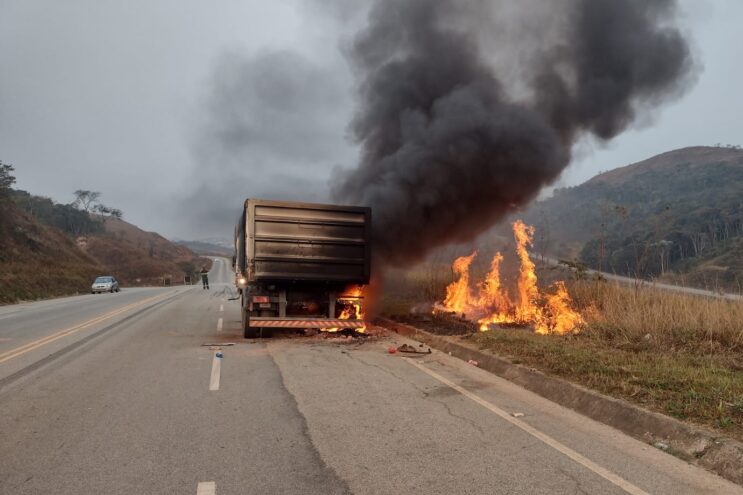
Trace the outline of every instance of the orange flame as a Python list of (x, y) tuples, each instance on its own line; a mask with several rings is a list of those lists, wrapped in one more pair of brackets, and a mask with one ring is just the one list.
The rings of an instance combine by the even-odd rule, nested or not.
[(541, 308), (536, 304), (539, 300), (539, 290), (537, 286), (537, 278), (534, 264), (529, 257), (527, 246), (531, 247), (535, 230), (534, 227), (525, 225), (521, 220), (517, 220), (513, 225), (513, 231), (517, 244), (516, 249), (518, 257), (520, 261), (520, 271), (518, 283), (518, 304), (516, 308), (516, 315), (517, 321), (521, 323), (532, 322), (539, 323), (542, 319), (542, 313)]
[(451, 267), (459, 277), (447, 286), (445, 298), (441, 306), (445, 311), (463, 314), (468, 318), (478, 321), (481, 331), (488, 331), (491, 324), (509, 324), (532, 325), (536, 333), (545, 334), (551, 333), (560, 334), (577, 331), (583, 320), (580, 314), (571, 308), (571, 299), (563, 282), (554, 283), (555, 293), (546, 295), (544, 305), (538, 287), (535, 265), (529, 257), (528, 248), (532, 246), (535, 229), (519, 220), (512, 225), (516, 244), (516, 252), (520, 262), (520, 269), (517, 284), (517, 299), (513, 302), (502, 286), (500, 275), (500, 269), (503, 257), (500, 252), (496, 253), (491, 262), (491, 267), (484, 281), (479, 284), (478, 298), (474, 298), (470, 286), (469, 268), (477, 253), (457, 258)]
[(454, 262), (452, 266), (453, 271), (458, 275), (458, 279), (447, 286), (446, 293), (446, 297), (443, 303), (447, 310), (455, 313), (466, 314), (472, 305), (472, 294), (469, 285), (469, 268), (477, 253), (474, 252), (470, 255), (457, 258)]
[[(337, 319), (347, 319), (364, 320), (364, 314), (362, 308), (361, 300), (363, 297), (363, 288), (360, 286), (354, 286), (349, 289), (348, 287), (345, 292), (338, 297), (338, 301), (346, 305)], [(335, 328), (323, 328), (322, 331), (334, 333), (339, 331), (341, 329), (333, 327)], [(364, 333), (367, 327), (355, 328), (356, 333)]]

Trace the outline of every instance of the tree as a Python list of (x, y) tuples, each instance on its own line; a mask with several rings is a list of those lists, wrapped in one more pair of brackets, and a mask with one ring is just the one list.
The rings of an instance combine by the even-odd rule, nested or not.
[(74, 193), (75, 199), (72, 203), (73, 206), (86, 212), (89, 213), (94, 210), (95, 207), (101, 194), (98, 192), (87, 190), (76, 190)]
[(4, 197), (8, 196), (12, 185), (15, 183), (16, 179), (12, 174), (14, 170), (13, 166), (9, 164), (5, 164), (0, 161), (0, 196)]
[(100, 219), (104, 224), (107, 218), (114, 218), (121, 219), (123, 216), (123, 212), (119, 209), (107, 206), (100, 202), (101, 193), (99, 192), (87, 190), (76, 190), (74, 193), (76, 199), (70, 204), (75, 208), (88, 214), (94, 213), (100, 215), (99, 221)]

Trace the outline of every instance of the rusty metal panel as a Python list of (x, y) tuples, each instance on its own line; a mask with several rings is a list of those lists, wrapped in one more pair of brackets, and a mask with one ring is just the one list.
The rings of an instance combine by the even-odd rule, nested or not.
[(251, 281), (323, 281), (353, 284), (365, 284), (369, 281), (370, 261), (371, 208), (249, 199), (245, 203), (245, 240), (248, 271)]

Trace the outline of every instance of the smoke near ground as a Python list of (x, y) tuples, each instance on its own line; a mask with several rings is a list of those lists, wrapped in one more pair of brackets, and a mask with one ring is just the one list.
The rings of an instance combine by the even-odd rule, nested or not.
[[(375, 251), (389, 264), (402, 264), (419, 259), (436, 246), (471, 239), (509, 212), (533, 199), (542, 187), (554, 181), (570, 161), (572, 145), (586, 134), (607, 141), (629, 127), (642, 112), (649, 113), (659, 104), (681, 94), (689, 86), (692, 67), (689, 46), (674, 23), (676, 6), (673, 0), (564, 0), (519, 3), (452, 0), (377, 0), (370, 11), (368, 25), (356, 36), (347, 53), (358, 81), (358, 109), (350, 129), (362, 150), (359, 166), (340, 175), (332, 185), (337, 200), (373, 207)], [(523, 27), (525, 31), (508, 34), (520, 43), (497, 43), (499, 37), (486, 32), (499, 26)]]

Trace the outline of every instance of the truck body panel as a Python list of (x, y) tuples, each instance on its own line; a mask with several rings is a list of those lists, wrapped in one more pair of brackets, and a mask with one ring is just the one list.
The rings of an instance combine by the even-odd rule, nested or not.
[[(355, 315), (361, 314), (360, 306), (362, 297), (358, 287), (369, 283), (371, 268), (371, 208), (361, 207), (252, 199), (247, 199), (235, 230), (235, 262), (236, 276), (243, 303), (243, 327), (246, 337), (253, 334), (256, 328), (268, 331), (272, 328), (349, 328), (364, 329), (363, 321)], [(352, 286), (356, 287), (351, 296), (347, 289)]]
[(248, 199), (245, 203), (245, 261), (248, 281), (314, 281), (368, 284), (370, 275), (370, 221), (371, 213), (369, 208)]

